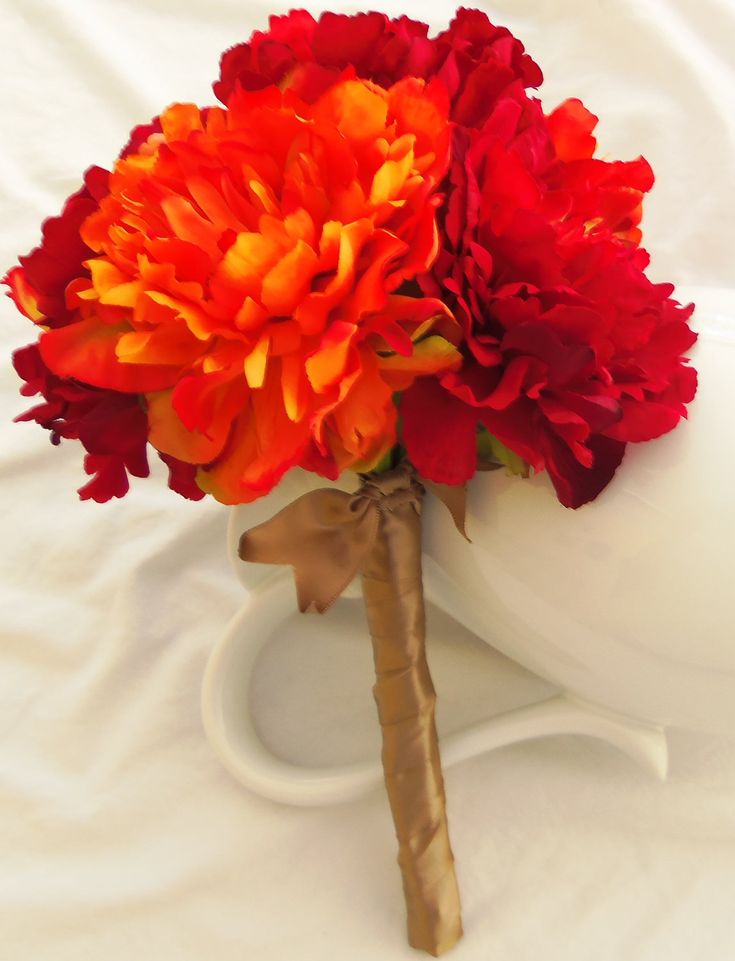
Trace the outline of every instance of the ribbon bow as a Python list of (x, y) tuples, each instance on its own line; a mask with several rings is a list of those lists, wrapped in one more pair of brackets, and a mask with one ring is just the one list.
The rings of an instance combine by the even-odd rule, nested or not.
[(466, 498), (465, 486), (442, 485), (418, 477), (412, 466), (406, 463), (388, 473), (361, 474), (361, 485), (357, 492), (351, 494), (340, 490), (323, 488), (302, 495), (267, 521), (245, 532), (238, 543), (241, 560), (272, 564), (289, 564), (293, 567), (300, 612), (312, 609), (322, 614), (333, 604), (363, 567), (375, 544), (379, 529), (381, 512), (390, 512), (409, 503), (419, 515), (425, 488), (436, 495), (448, 509), (459, 532), (467, 539), (464, 525)]

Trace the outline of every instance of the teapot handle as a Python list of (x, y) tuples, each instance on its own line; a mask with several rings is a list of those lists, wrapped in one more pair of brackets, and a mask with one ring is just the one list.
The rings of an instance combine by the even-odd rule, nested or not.
[[(294, 587), (290, 569), (271, 570), (270, 576), (259, 578), (251, 588), (245, 604), (232, 620), (209, 658), (204, 677), (201, 704), (205, 732), (220, 761), (239, 782), (260, 795), (279, 802), (303, 806), (329, 805), (357, 799), (382, 783), (384, 775), (379, 761), (313, 769), (292, 764), (273, 755), (258, 736), (247, 695), (258, 655), (294, 611)], [(503, 746), (535, 738), (561, 734), (579, 734), (602, 739), (618, 748), (663, 781), (667, 770), (667, 736), (661, 727), (636, 721), (591, 704), (564, 692), (538, 703), (508, 711), (441, 739), (442, 764), (445, 768)], [(435, 584), (430, 564), (423, 573), (426, 599), (444, 609), (440, 587)]]

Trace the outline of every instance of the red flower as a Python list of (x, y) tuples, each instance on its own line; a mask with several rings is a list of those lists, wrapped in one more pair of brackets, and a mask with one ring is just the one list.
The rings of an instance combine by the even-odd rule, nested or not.
[(268, 31), (254, 33), (249, 40), (226, 51), (221, 59), (219, 80), (213, 85), (215, 95), (225, 104), (238, 86), (245, 90), (257, 90), (272, 84), (290, 88), (306, 101), (313, 100), (334, 83), (344, 69), (353, 67), (356, 76), (389, 87), (406, 76), (428, 78), (435, 70), (437, 54), (434, 42), (427, 38), (428, 26), (407, 17), (391, 20), (382, 13), (372, 12), (351, 16), (325, 12), (317, 21), (305, 10), (294, 10), (284, 16), (271, 16)]
[[(537, 471), (547, 469), (562, 503), (575, 508), (597, 496), (610, 480), (622, 458), (626, 443), (654, 438), (674, 428), (696, 391), (696, 375), (682, 356), (696, 339), (686, 322), (694, 307), (683, 308), (670, 298), (672, 285), (651, 283), (644, 274), (649, 256), (636, 246), (642, 195), (653, 183), (649, 166), (641, 159), (628, 163), (608, 163), (593, 159), (595, 118), (577, 101), (569, 102), (547, 117), (514, 83), (491, 103), (487, 118), (478, 129), (456, 129), (447, 204), (439, 214), (443, 247), (430, 275), (421, 280), (426, 293), (444, 298), (465, 330), (463, 367), (436, 380), (420, 379), (402, 398), (403, 439), (410, 458), (424, 476), (443, 483), (461, 483), (474, 474), (476, 431), (483, 428)], [(437, 442), (437, 423), (448, 424)]]
[[(261, 228), (230, 186), (207, 181), (212, 163), (245, 172), (219, 108), (201, 111), (196, 131), (178, 123), (188, 107), (133, 132), (108, 197), (107, 172), (95, 168), (59, 218), (46, 223), (43, 244), (7, 276), (18, 306), (46, 329), (40, 352), (29, 349), (15, 359), (29, 392), (42, 392), (47, 402), (28, 414), (60, 436), (78, 436), (88, 451), (87, 470), (99, 472), (89, 496), (110, 497), (127, 488), (127, 474), (146, 471), (144, 420), (136, 398), (144, 394), (153, 444), (188, 463), (162, 455), (172, 468), (171, 485), (194, 497), (193, 465), (200, 464), (199, 482), (224, 500), (248, 499), (265, 491), (292, 462), (334, 477), (339, 469), (373, 463), (395, 440), (394, 392), (400, 392), (402, 441), (417, 468), (431, 480), (460, 484), (475, 473), (478, 433), (492, 450), (548, 471), (563, 504), (575, 507), (597, 497), (619, 465), (627, 442), (651, 439), (675, 427), (696, 392), (696, 375), (683, 356), (696, 338), (686, 323), (692, 310), (671, 299), (673, 287), (646, 279), (647, 253), (638, 248), (642, 198), (654, 181), (646, 160), (608, 163), (594, 157), (596, 118), (573, 99), (546, 117), (526, 89), (540, 85), (542, 73), (517, 39), (476, 10), (460, 9), (448, 29), (430, 39), (426, 24), (373, 12), (354, 16), (325, 13), (317, 21), (305, 10), (271, 18), (270, 28), (224, 54), (215, 92), (233, 113), (254, 97), (298, 107), (300, 119), (320, 124), (321, 105), (346, 83), (356, 92), (362, 81), (415, 92), (402, 120), (416, 126), (418, 158), (404, 196), (392, 198), (384, 215), (396, 223), (407, 261), (385, 287), (395, 323), (383, 329), (376, 297), (361, 307), (351, 281), (340, 287), (362, 332), (354, 345), (331, 315), (318, 355), (326, 373), (319, 373), (299, 310), (329, 293), (332, 247), (299, 234), (298, 256), (290, 249), (292, 186), (282, 206), (255, 190), (269, 210), (265, 232), (272, 258), (256, 264), (240, 250)], [(310, 173), (296, 191), (305, 210), (329, 197), (339, 170), (337, 136), (318, 156), (332, 158), (332, 174), (312, 184)], [(441, 337), (425, 339), (425, 323), (446, 312), (439, 300), (452, 310), (463, 332), (462, 356)], [(292, 445), (261, 465), (260, 425), (280, 409), (281, 393), (287, 415), (269, 427)], [(431, 100), (451, 119), (451, 165), (436, 191), (449, 136), (433, 137)], [(368, 150), (355, 141), (357, 167), (381, 159), (395, 133), (391, 126)], [(398, 255), (366, 246), (357, 251), (353, 273), (376, 275), (371, 259)], [(263, 410), (252, 418), (239, 408), (243, 378)], [(358, 216), (356, 180), (337, 205)], [(103, 410), (115, 425), (111, 439), (99, 436), (97, 413)], [(426, 185), (432, 201), (414, 189), (433, 163)], [(437, 259), (433, 207), (441, 201)], [(258, 156), (272, 147), (252, 132)], [(323, 404), (326, 388), (336, 391), (333, 407)], [(430, 314), (417, 315), (419, 291)], [(285, 235), (269, 222), (284, 215)], [(244, 233), (229, 222), (243, 215)], [(351, 130), (367, 120), (357, 112)], [(295, 322), (303, 338), (290, 337)]]
[(504, 93), (521, 94), (525, 87), (538, 87), (544, 78), (539, 67), (525, 51), (522, 43), (506, 28), (493, 25), (485, 14), (478, 10), (460, 8), (447, 30), (437, 35), (434, 41), (437, 52), (437, 71), (449, 94), (452, 104), (450, 116), (456, 123), (466, 127), (480, 126), (488, 117), (500, 95)]
[(428, 79), (439, 76), (452, 100), (451, 118), (462, 124), (478, 123), (497, 92), (515, 81), (522, 86), (539, 86), (543, 74), (516, 38), (506, 28), (493, 26), (483, 12), (461, 8), (447, 30), (429, 39), (427, 25), (404, 16), (393, 20), (376, 11), (352, 16), (324, 12), (317, 22), (306, 10), (291, 11), (288, 15), (271, 17), (268, 31), (254, 33), (249, 40), (226, 51), (221, 59), (219, 80), (213, 85), (216, 96), (225, 104), (238, 86), (251, 91), (273, 84), (292, 89), (303, 99), (312, 101), (334, 82), (345, 68), (353, 68), (357, 76), (387, 87), (408, 76)]
[[(25, 383), (21, 389), (23, 396), (42, 395), (44, 401), (18, 417), (19, 421), (34, 421), (50, 431), (52, 443), (58, 444), (62, 438), (79, 440), (85, 449), (84, 469), (92, 478), (79, 490), (80, 497), (101, 502), (124, 495), (128, 489), (128, 474), (139, 477), (148, 476), (147, 447), (148, 427), (146, 414), (136, 395), (89, 386), (75, 379), (60, 377), (51, 372), (42, 358), (38, 342), (14, 352), (13, 365)], [(100, 200), (107, 194), (108, 172), (97, 166), (86, 173), (84, 186), (67, 200), (61, 215), (44, 222), (42, 243), (28, 255), (20, 258), (20, 267), (13, 268), (4, 279), (18, 308), (35, 323), (51, 329), (66, 327), (76, 320), (75, 313), (69, 309), (66, 294), (68, 283), (81, 276), (89, 276), (89, 271), (81, 264), (93, 254), (80, 237), (80, 227), (87, 217), (98, 209)], [(186, 498), (199, 499), (205, 495), (194, 483), (195, 468), (171, 457), (160, 455), (170, 470), (169, 486)], [(131, 145), (155, 128), (155, 123), (133, 131)]]

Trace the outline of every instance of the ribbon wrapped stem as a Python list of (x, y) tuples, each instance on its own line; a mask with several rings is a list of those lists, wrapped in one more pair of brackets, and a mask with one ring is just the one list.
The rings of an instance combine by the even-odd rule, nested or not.
[[(436, 697), (425, 654), (425, 609), (422, 583), (421, 516), (424, 488), (406, 462), (390, 472), (363, 475), (360, 489), (354, 494), (324, 488), (303, 495), (266, 522), (244, 533), (239, 543), (242, 560), (293, 565), (300, 609), (324, 612), (359, 571), (362, 575), (362, 589), (373, 646), (376, 676), (374, 691), (382, 731), (384, 776), (396, 830), (407, 911), (409, 944), (437, 956), (452, 947), (462, 935), (459, 896), (448, 832), (444, 788), (434, 716)], [(426, 484), (449, 508), (459, 530), (463, 532), (464, 490)]]
[(374, 691), (382, 733), (384, 776), (399, 845), (398, 859), (402, 875), (406, 903), (409, 944), (437, 956), (452, 947), (462, 935), (459, 895), (448, 831), (444, 787), (434, 715), (436, 697), (426, 658), (425, 645), (425, 615), (421, 563), (421, 488), (414, 480), (411, 499), (397, 499), (391, 489), (393, 477), (377, 478), (377, 486), (388, 490), (379, 501), (379, 524), (375, 541), (363, 569), (362, 588), (373, 646), (376, 676)]

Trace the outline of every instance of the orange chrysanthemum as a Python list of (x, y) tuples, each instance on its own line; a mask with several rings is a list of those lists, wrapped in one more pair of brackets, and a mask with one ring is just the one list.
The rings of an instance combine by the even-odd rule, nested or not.
[(448, 165), (449, 138), (446, 106), (433, 86), (408, 78), (387, 90), (345, 75), (312, 105), (274, 87), (234, 96), (226, 109), (174, 104), (160, 118), (161, 129), (116, 163), (107, 194), (81, 227), (81, 238), (95, 254), (85, 262), (89, 275), (75, 279), (65, 291), (75, 322), (44, 333), (39, 344), (44, 361), (55, 374), (98, 387), (145, 395), (151, 444), (165, 454), (199, 467), (197, 484), (226, 504), (248, 501), (268, 491), (291, 466), (301, 465), (332, 477), (345, 468), (368, 469), (395, 444), (397, 411), (392, 396), (419, 376), (458, 365), (453, 320), (439, 301), (419, 296), (413, 279), (430, 267), (437, 253), (436, 188)]

